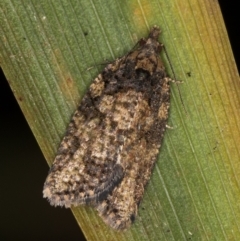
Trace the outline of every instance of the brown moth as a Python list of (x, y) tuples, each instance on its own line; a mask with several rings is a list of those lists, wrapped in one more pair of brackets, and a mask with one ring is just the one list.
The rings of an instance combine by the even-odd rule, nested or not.
[(149, 180), (160, 149), (166, 127), (170, 102), (170, 87), (169, 83), (171, 79), (167, 77), (164, 66), (159, 56), (163, 45), (157, 41), (161, 30), (155, 25), (151, 30), (147, 39), (141, 39), (138, 43), (138, 47), (126, 55), (107, 65), (90, 86), (73, 116), (63, 139), (60, 145), (55, 159), (46, 180), (43, 191), (44, 197), (48, 199), (51, 205), (68, 207), (72, 205), (89, 204), (95, 207), (105, 222), (114, 229), (125, 229), (129, 227), (136, 217), (139, 204), (142, 199), (146, 185)]

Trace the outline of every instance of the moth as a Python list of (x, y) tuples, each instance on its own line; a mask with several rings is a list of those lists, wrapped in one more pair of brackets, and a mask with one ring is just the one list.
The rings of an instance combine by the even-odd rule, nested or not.
[(77, 109), (73, 115), (64, 137), (60, 145), (55, 159), (44, 184), (43, 196), (54, 206), (62, 206), (69, 207), (84, 204), (92, 205), (98, 211), (104, 222), (113, 228), (119, 230), (127, 229), (134, 220), (137, 214), (139, 204), (143, 197), (144, 191), (149, 180), (160, 149), (166, 127), (170, 103), (170, 87), (169, 83), (171, 79), (167, 76), (164, 65), (159, 55), (163, 46), (158, 40), (160, 33), (160, 28), (154, 25), (146, 39), (141, 39), (132, 51), (108, 64), (100, 74), (93, 81)]

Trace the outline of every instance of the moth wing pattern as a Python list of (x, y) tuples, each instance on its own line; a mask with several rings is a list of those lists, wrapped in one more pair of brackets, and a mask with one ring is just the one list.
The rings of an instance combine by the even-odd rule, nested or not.
[(162, 45), (157, 41), (161, 30), (154, 25), (147, 39), (141, 40), (137, 49), (107, 65), (103, 71), (93, 82), (82, 100), (80, 105), (74, 114), (59, 149), (44, 186), (44, 195), (52, 205), (70, 207), (71, 205), (90, 204), (96, 208), (105, 222), (113, 228), (119, 230), (128, 228), (136, 217), (139, 204), (142, 199), (146, 185), (149, 180), (158, 155), (166, 126), (170, 101), (170, 92), (169, 79), (166, 74), (164, 66), (159, 56)]
[[(51, 168), (48, 176), (44, 185), (44, 197), (48, 198), (51, 204), (55, 206), (61, 206), (70, 207), (71, 205), (90, 204), (102, 199), (120, 182), (123, 176), (123, 171), (121, 165), (117, 164), (116, 159), (117, 154), (115, 153), (116, 131), (109, 125), (110, 121), (107, 116), (103, 117), (103, 112), (107, 112), (107, 110), (100, 110), (93, 104), (97, 98), (96, 93), (98, 91), (95, 86), (102, 82), (101, 75), (93, 81), (90, 89), (86, 94), (83, 99), (80, 106), (74, 114), (72, 118), (66, 133), (59, 147), (58, 152)], [(105, 132), (108, 128), (108, 133)]]

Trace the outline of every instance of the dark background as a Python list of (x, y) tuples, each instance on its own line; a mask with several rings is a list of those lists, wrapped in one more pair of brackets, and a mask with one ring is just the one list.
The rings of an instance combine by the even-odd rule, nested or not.
[[(63, 208), (52, 208), (47, 201), (42, 198), (42, 192), (43, 184), (49, 169), (45, 160), (11, 91), (3, 73), (1, 71), (0, 75), (1, 79), (0, 84), (0, 146), (1, 159), (0, 178), (1, 201), (0, 202), (0, 240), (85, 240), (70, 210)], [(239, 52), (240, 37), (239, 26), (240, 23), (238, 2), (234, 1), (220, 0), (220, 4), (236, 61), (239, 69), (239, 63), (240, 59)]]

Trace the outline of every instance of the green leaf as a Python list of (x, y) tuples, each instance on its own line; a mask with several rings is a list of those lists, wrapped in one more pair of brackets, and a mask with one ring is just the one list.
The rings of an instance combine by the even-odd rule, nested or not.
[[(106, 226), (91, 207), (82, 206), (71, 209), (88, 240), (240, 240), (240, 208), (239, 204), (240, 172), (240, 155), (238, 145), (240, 141), (240, 98), (239, 78), (218, 3), (211, 0), (173, 1), (165, 0), (117, 1), (91, 0), (33, 1), (1, 0), (0, 5), (0, 15), (1, 41), (0, 50), (1, 66), (8, 80), (14, 94), (50, 166), (72, 114), (84, 93), (91, 82), (104, 67), (101, 65), (129, 52), (141, 37), (146, 37), (151, 26), (158, 25), (162, 28), (161, 41), (165, 46), (177, 79), (184, 81), (179, 86), (184, 104), (184, 108), (175, 83), (171, 84), (172, 97), (169, 124), (173, 129), (167, 130), (156, 166), (139, 209), (139, 215), (130, 229), (124, 232), (117, 232)], [(173, 76), (170, 65), (164, 52), (162, 56), (169, 75)]]

